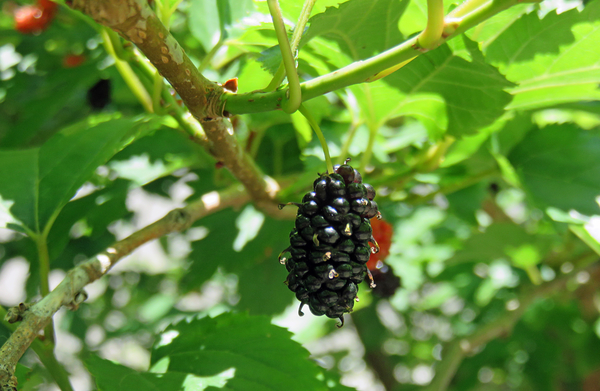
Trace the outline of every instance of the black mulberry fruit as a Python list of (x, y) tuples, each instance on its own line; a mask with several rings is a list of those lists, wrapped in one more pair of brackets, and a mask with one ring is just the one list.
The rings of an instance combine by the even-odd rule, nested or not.
[(372, 288), (375, 284), (365, 264), (373, 250), (368, 243), (372, 237), (372, 231), (369, 219), (379, 215), (377, 203), (373, 200), (375, 196), (375, 189), (370, 185), (362, 183), (362, 175), (348, 164), (349, 158), (344, 165), (334, 166), (334, 173), (321, 175), (313, 182), (313, 190), (305, 195), (300, 204), (290, 203), (299, 206), (294, 228), (290, 234), (290, 247), (280, 255), (280, 262), (285, 264), (289, 274), (285, 282), (301, 303), (298, 314), (302, 315), (302, 306), (307, 305), (315, 316), (325, 315), (331, 318), (339, 318), (343, 324), (343, 314), (351, 312), (358, 295), (358, 284), (368, 276)]

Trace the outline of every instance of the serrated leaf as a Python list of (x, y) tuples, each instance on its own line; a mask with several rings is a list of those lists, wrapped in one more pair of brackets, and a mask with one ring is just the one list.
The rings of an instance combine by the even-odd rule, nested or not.
[[(314, 15), (309, 21), (309, 28), (303, 36), (300, 45), (300, 56), (299, 69), (313, 75), (311, 71), (315, 67), (325, 73), (334, 68), (339, 68), (357, 60), (366, 58), (379, 53), (401, 42), (402, 37), (398, 29), (398, 21), (407, 3), (396, 0), (382, 0), (378, 1), (362, 0), (352, 0), (338, 5), (338, 7), (328, 7), (325, 12)], [(276, 46), (264, 51), (259, 59), (265, 69), (273, 74), (281, 62), (280, 49)]]
[[(255, 237), (247, 243), (239, 252), (234, 249), (236, 238), (239, 231), (236, 227), (236, 221), (240, 214), (232, 210), (224, 210), (202, 219), (199, 223), (210, 231), (204, 239), (192, 243), (192, 250), (190, 257), (193, 263), (183, 280), (183, 285), (189, 288), (198, 287), (212, 276), (219, 266), (226, 272), (237, 273), (242, 279), (248, 269), (264, 263), (283, 268), (279, 263), (277, 257), (280, 251), (289, 245), (288, 234), (293, 225), (288, 221), (279, 221), (266, 217), (262, 226)], [(287, 288), (281, 283), (281, 292), (286, 292)], [(215, 243), (219, 244), (218, 250), (215, 252)]]
[(290, 339), (291, 333), (284, 329), (271, 324), (269, 317), (256, 316), (252, 317), (246, 314), (236, 314), (226, 313), (214, 318), (205, 318), (180, 322), (167, 328), (153, 349), (151, 362), (155, 363), (164, 358), (168, 359), (168, 370), (189, 373), (199, 376), (212, 376), (234, 367), (235, 374), (227, 383), (227, 389), (239, 391), (287, 390), (291, 391), (326, 390), (326, 386), (317, 379), (320, 369), (317, 365), (309, 360), (309, 353), (300, 345)]
[[(91, 355), (85, 362), (87, 368), (94, 378), (99, 391), (123, 391), (140, 390), (181, 391), (185, 389), (184, 385), (188, 375), (184, 373), (170, 372), (162, 374), (139, 372), (133, 369), (112, 362), (108, 360), (102, 359), (95, 355)], [(196, 387), (189, 390), (200, 390), (204, 388)]]
[(517, 4), (503, 11), (484, 21), (475, 27), (464, 33), (472, 40), (480, 43), (481, 47), (484, 49), (490, 45), (506, 30), (525, 13), (531, 10), (531, 4), (524, 3), (526, 4)]
[[(398, 28), (398, 21), (408, 3), (395, 0), (382, 0), (378, 1), (366, 0), (352, 0), (335, 7), (328, 8), (324, 13), (316, 15), (310, 19), (310, 27), (302, 39), (301, 45), (305, 44), (313, 38), (318, 36), (337, 43), (339, 49), (354, 61), (372, 56), (401, 42), (402, 38)], [(338, 51), (326, 53), (332, 59), (332, 63), (339, 67), (347, 64), (340, 63)]]
[[(295, 298), (294, 293), (290, 291), (284, 283), (288, 274), (285, 267), (277, 262), (274, 258), (266, 257), (265, 259), (246, 269), (239, 275), (238, 290), (240, 297), (237, 307), (254, 315), (272, 315), (282, 313), (289, 304), (294, 302), (299, 305)], [(274, 256), (278, 254), (280, 250), (274, 253)]]
[[(377, 125), (391, 117), (404, 116), (412, 116), (418, 118), (427, 127), (430, 137), (437, 138), (446, 133), (456, 136), (474, 133), (478, 129), (491, 124), (504, 113), (504, 107), (510, 102), (511, 96), (503, 90), (511, 85), (495, 68), (485, 63), (476, 44), (465, 37), (455, 39), (452, 48), (446, 45), (420, 56), (401, 69), (379, 81), (366, 85), (351, 87), (355, 94), (363, 96), (359, 100), (361, 106), (368, 105)], [(463, 52), (467, 52), (472, 60), (465, 60)]]
[[(288, 0), (286, 1), (281, 1), (280, 6), (284, 20), (287, 19), (293, 22), (297, 21), (300, 15), (304, 5), (304, 0)], [(347, 0), (320, 0), (314, 3), (311, 15), (319, 14), (325, 12), (327, 8), (346, 2)], [(261, 12), (268, 15), (269, 13), (268, 6), (265, 1), (255, 2), (257, 9)]]
[(597, 43), (600, 39), (600, 2), (594, 1), (589, 3), (583, 11), (571, 10), (561, 14), (551, 13), (540, 19), (535, 12), (524, 15), (496, 38), (485, 51), (486, 56), (491, 63), (499, 67), (509, 80), (519, 85), (510, 91), (516, 97), (507, 108), (514, 109), (535, 109), (563, 103), (600, 99), (600, 92), (597, 87), (600, 82), (600, 53), (597, 49)]
[(508, 157), (509, 161), (515, 168), (526, 190), (538, 207), (544, 209), (551, 206), (567, 211), (573, 209), (587, 215), (598, 214), (599, 208), (595, 200), (600, 194), (600, 134), (596, 131), (586, 131), (569, 124), (550, 126), (530, 131), (527, 135), (512, 151)]
[(12, 150), (0, 151), (0, 194), (5, 201), (12, 200), (11, 214), (25, 227), (32, 232), (42, 232), (53, 220), (62, 207), (71, 199), (79, 187), (91, 176), (95, 169), (154, 125), (146, 119), (133, 119), (114, 119), (95, 124), (85, 121), (69, 127), (57, 133), (39, 148), (23, 150)]
[(70, 119), (74, 122), (82, 118), (87, 109), (86, 92), (100, 77), (97, 64), (93, 61), (79, 67), (66, 69), (56, 68), (44, 75), (30, 75), (29, 72), (17, 74), (15, 78), (7, 82), (6, 96), (2, 103), (4, 107), (0, 116), (0, 142), (4, 148), (16, 148), (26, 146), (36, 146), (54, 132), (60, 129), (66, 119)]
[(97, 239), (106, 229), (109, 224), (121, 218), (123, 218), (130, 213), (125, 203), (129, 186), (129, 182), (122, 180), (115, 180), (110, 186), (83, 197), (74, 200), (67, 203), (58, 216), (48, 234), (48, 243), (50, 259), (54, 260), (58, 258), (65, 247), (71, 238), (70, 231), (74, 224), (78, 221), (83, 220), (88, 228), (89, 232), (87, 236)]

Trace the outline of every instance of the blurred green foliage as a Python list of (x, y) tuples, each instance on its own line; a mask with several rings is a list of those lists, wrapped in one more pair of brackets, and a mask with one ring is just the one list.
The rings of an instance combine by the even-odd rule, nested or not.
[[(533, 391), (600, 390), (600, 273), (595, 265), (600, 247), (600, 92), (600, 2), (546, 1), (540, 4), (518, 4), (436, 49), (425, 53), (384, 79), (332, 92), (305, 103), (320, 123), (336, 163), (352, 156), (367, 182), (376, 186), (381, 213), (395, 228), (387, 266), (403, 282), (392, 297), (380, 298), (361, 285), (357, 307), (341, 331), (332, 320), (296, 315), (297, 301), (283, 283), (286, 273), (277, 256), (287, 245), (292, 222), (265, 215), (250, 203), (214, 213), (196, 222), (188, 231), (168, 235), (138, 250), (90, 288), (91, 298), (77, 311), (60, 315), (57, 350), (75, 379), (88, 379), (80, 389), (245, 390), (513, 390)], [(28, 301), (39, 299), (41, 271), (35, 240), (46, 242), (53, 275), (59, 275), (181, 204), (238, 184), (234, 177), (181, 131), (169, 115), (145, 113), (105, 50), (94, 22), (62, 5), (50, 28), (36, 35), (24, 35), (14, 31), (12, 11), (22, 2), (4, 2), (0, 22), (0, 221), (3, 225), (0, 246), (0, 277), (10, 279), (15, 258), (30, 265), (21, 297)], [(219, 82), (238, 76), (241, 93), (266, 87), (281, 59), (265, 1), (154, 0), (154, 7), (177, 7), (169, 21), (173, 35), (209, 79)], [(426, 26), (425, 0), (329, 0), (316, 3), (298, 54), (300, 79), (309, 80), (379, 53), (399, 43)], [(238, 140), (260, 169), (281, 183), (280, 201), (298, 201), (325, 165), (320, 145), (302, 116), (274, 112), (240, 115), (232, 119)], [(24, 391), (52, 381), (52, 376), (29, 354), (16, 371)], [(104, 108), (90, 106), (90, 90), (99, 80), (111, 80)], [(290, 32), (301, 11), (303, 0), (280, 2)], [(66, 56), (81, 55), (86, 60), (76, 68), (65, 65)], [(0, 323), (0, 343), (10, 335), (7, 326)]]

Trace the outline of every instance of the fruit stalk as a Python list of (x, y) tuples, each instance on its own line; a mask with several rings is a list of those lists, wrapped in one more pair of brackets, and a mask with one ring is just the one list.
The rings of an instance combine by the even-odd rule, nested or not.
[(305, 117), (313, 129), (317, 136), (319, 140), (324, 153), (327, 168), (328, 172), (333, 173), (334, 171), (330, 155), (328, 146), (325, 138), (318, 124), (307, 109), (302, 105), (301, 105), (299, 109), (300, 113)]

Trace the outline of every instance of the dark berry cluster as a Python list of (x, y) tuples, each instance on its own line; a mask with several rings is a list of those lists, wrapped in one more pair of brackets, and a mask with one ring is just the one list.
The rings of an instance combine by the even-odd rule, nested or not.
[[(380, 216), (377, 204), (374, 200), (375, 191), (371, 185), (362, 183), (362, 175), (348, 164), (343, 165), (334, 167), (334, 173), (321, 175), (314, 183), (313, 190), (304, 196), (301, 204), (296, 204), (299, 208), (294, 227), (290, 234), (290, 246), (280, 255), (280, 262), (285, 264), (289, 273), (286, 283), (301, 303), (299, 313), (304, 305), (308, 305), (314, 315), (325, 315), (331, 318), (340, 318), (343, 326), (343, 314), (351, 312), (357, 298), (358, 286), (368, 274), (373, 288), (372, 278), (366, 265), (372, 252), (377, 252), (379, 247), (372, 235), (371, 218)], [(369, 246), (369, 242), (373, 243), (374, 247)], [(290, 256), (284, 256), (288, 252)]]

